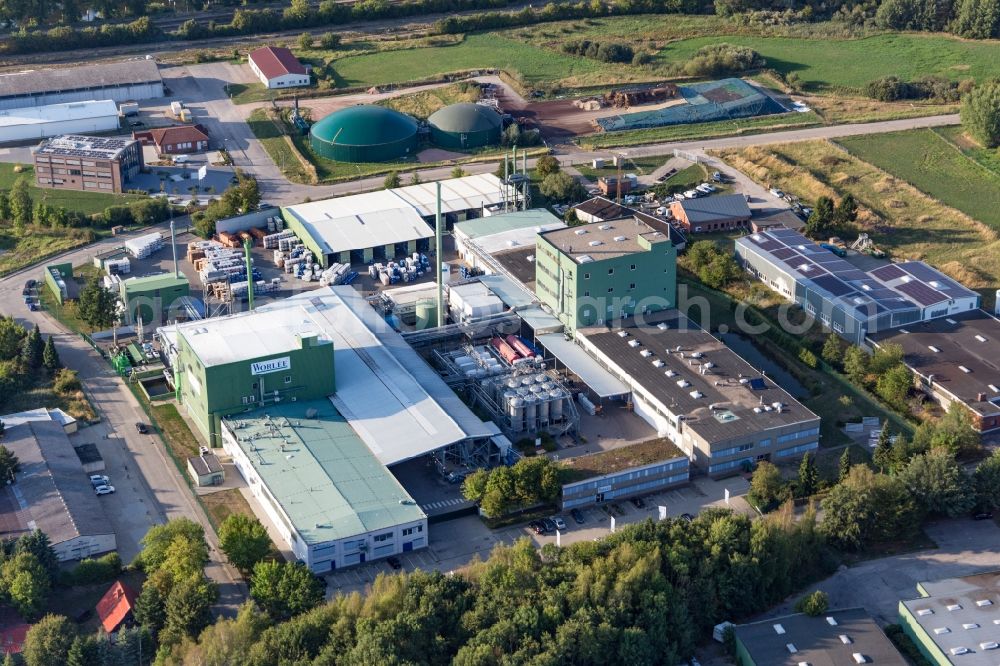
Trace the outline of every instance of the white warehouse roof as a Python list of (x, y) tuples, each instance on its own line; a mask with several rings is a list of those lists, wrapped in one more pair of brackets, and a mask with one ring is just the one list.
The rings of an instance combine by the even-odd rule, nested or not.
[(377, 313), (353, 287), (345, 286), (310, 291), (258, 308), (254, 315), (284, 316), (293, 322), (302, 321), (303, 315), (322, 331), (323, 337), (333, 340), (336, 375), (336, 392), (331, 398), (334, 405), (383, 465), (392, 465), (469, 438), (488, 438), (500, 432), (495, 426), (481, 421), (444, 382), (441, 378)]
[[(284, 216), (298, 221), (312, 237), (330, 253), (376, 247), (432, 237), (433, 231), (424, 218), (436, 214), (436, 183), (431, 182), (289, 206), (283, 209)], [(442, 213), (454, 213), (496, 204), (502, 201), (501, 181), (492, 174), (483, 174), (442, 181)]]
[(65, 103), (12, 109), (0, 110), (0, 127), (31, 125), (37, 125), (95, 118), (118, 117), (118, 108), (113, 100), (91, 100), (87, 101)]

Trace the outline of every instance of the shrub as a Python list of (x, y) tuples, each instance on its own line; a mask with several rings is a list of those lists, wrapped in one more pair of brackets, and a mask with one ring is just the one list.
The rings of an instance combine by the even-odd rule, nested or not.
[(80, 561), (78, 565), (64, 574), (64, 581), (69, 585), (88, 585), (113, 581), (121, 573), (122, 563), (120, 556), (113, 552), (96, 559), (88, 558)]
[(814, 617), (818, 616), (826, 612), (829, 604), (827, 594), (819, 590), (817, 590), (803, 597), (795, 604), (795, 611)]
[(692, 76), (716, 76), (739, 73), (761, 68), (766, 65), (766, 60), (752, 48), (725, 43), (704, 46), (699, 49), (689, 61), (683, 65), (683, 73)]
[(82, 386), (76, 371), (63, 368), (58, 371), (54, 379), (53, 389), (56, 393), (63, 396), (76, 393), (82, 390)]

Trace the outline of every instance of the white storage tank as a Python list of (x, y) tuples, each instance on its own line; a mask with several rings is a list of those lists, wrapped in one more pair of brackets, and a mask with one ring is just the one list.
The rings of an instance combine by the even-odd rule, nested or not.
[(544, 423), (548, 423), (549, 419), (549, 405), (550, 401), (548, 400), (546, 395), (540, 395), (537, 407), (537, 417), (540, 422)]
[(548, 394), (550, 399), (550, 419), (553, 421), (557, 421), (562, 420), (564, 394), (560, 389), (554, 389)]
[(527, 430), (533, 429), (536, 420), (537, 404), (537, 400), (533, 394), (530, 394), (524, 398), (524, 406), (525, 428)]

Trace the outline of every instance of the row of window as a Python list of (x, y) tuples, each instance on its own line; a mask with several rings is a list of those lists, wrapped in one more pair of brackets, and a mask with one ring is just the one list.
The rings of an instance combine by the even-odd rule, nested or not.
[[(588, 280), (591, 278), (591, 274), (588, 272), (584, 274), (584, 279)], [(630, 271), (635, 271), (637, 267), (635, 264), (630, 264)], [(608, 269), (608, 275), (614, 275), (614, 267)]]
[(808, 451), (814, 450), (818, 448), (818, 442), (814, 441), (809, 443), (800, 445), (775, 452), (775, 457), (786, 457), (801, 453)]
[(413, 527), (405, 528), (401, 531), (403, 536), (407, 536), (411, 535), (415, 533), (423, 533), (423, 525), (418, 525)]
[(709, 473), (712, 474), (729, 470), (739, 467), (746, 463), (752, 463), (752, 458), (743, 458), (709, 465)]
[(818, 435), (820, 430), (818, 426), (800, 431), (786, 434), (777, 437), (777, 443), (779, 444), (806, 437)]
[(688, 468), (688, 462), (687, 458), (681, 458), (670, 462), (638, 470), (634, 470), (617, 474), (608, 478), (597, 479), (573, 486), (569, 491), (575, 494), (582, 490), (596, 490), (597, 486), (635, 480), (646, 477), (660, 475), (666, 472), (678, 469), (684, 469)]
[(726, 457), (750, 450), (755, 445), (752, 443), (747, 443), (725, 449), (723, 449), (710, 451), (710, 457)]

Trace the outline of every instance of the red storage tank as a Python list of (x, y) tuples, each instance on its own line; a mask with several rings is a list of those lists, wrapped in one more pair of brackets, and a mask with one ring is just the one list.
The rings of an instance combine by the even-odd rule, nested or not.
[(535, 353), (522, 341), (516, 335), (508, 335), (506, 338), (506, 342), (523, 357), (527, 358), (531, 358), (535, 356)]
[(491, 341), (491, 344), (508, 363), (512, 364), (520, 358), (519, 354), (508, 344), (502, 339), (498, 337), (494, 337)]

